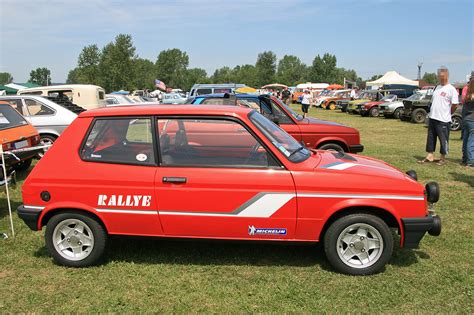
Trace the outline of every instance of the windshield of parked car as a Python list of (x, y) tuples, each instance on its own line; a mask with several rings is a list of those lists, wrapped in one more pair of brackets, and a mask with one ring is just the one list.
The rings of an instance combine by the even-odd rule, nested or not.
[(272, 143), (283, 155), (292, 162), (297, 163), (301, 162), (307, 159), (311, 154), (311, 152), (287, 133), (278, 126), (269, 120), (259, 113), (254, 110), (250, 115), (250, 119), (254, 124)]
[(279, 104), (287, 110), (296, 120), (301, 121), (304, 117), (293, 110), (291, 107), (284, 103), (279, 99), (277, 99), (278, 104)]
[(19, 126), (25, 125), (29, 124), (26, 121), (18, 112), (8, 105), (0, 105), (0, 130), (2, 130)]
[(427, 93), (426, 92), (422, 92), (418, 91), (416, 92), (405, 100), (413, 101), (417, 101), (421, 100), (426, 97)]
[(392, 94), (389, 94), (385, 96), (380, 100), (383, 101), (392, 101), (396, 99), (396, 95)]

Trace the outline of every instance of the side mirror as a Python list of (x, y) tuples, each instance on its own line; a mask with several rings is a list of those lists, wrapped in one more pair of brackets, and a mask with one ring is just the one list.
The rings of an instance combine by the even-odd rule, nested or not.
[(279, 126), (279, 117), (276, 115), (272, 115), (271, 117), (271, 121), (277, 125)]

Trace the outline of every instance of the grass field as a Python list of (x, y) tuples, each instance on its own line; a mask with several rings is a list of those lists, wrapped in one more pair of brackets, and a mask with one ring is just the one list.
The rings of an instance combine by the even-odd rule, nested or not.
[[(312, 109), (310, 114), (316, 117), (339, 122), (358, 128), (365, 148), (364, 154), (384, 160), (403, 170), (416, 169), (421, 182), (432, 180), (439, 181), (442, 196), (436, 207), (443, 220), (443, 230), (440, 237), (425, 236), (418, 250), (395, 249), (393, 258), (383, 273), (368, 277), (352, 277), (335, 273), (328, 264), (320, 246), (285, 245), (192, 241), (113, 239), (107, 251), (107, 259), (103, 265), (85, 269), (74, 269), (56, 266), (48, 255), (44, 245), (43, 232), (32, 232), (14, 213), (14, 219), (17, 235), (15, 239), (0, 240), (0, 313), (144, 312), (275, 313), (312, 313), (316, 312), (387, 313), (474, 313), (473, 291), (474, 277), (474, 170), (460, 166), (461, 150), (460, 132), (451, 134), (451, 152), (448, 165), (442, 166), (417, 164), (416, 160), (423, 157), (426, 133), (425, 126), (385, 119), (364, 118), (343, 113)], [(0, 232), (8, 232), (8, 220), (5, 194), (0, 192)], [(14, 208), (21, 203), (20, 184), (12, 194)]]

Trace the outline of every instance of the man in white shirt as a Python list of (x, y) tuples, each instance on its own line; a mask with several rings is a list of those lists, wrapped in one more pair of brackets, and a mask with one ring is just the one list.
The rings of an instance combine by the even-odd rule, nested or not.
[(438, 71), (438, 75), (439, 85), (437, 85), (433, 93), (429, 116), (428, 133), (427, 138), (426, 149), (427, 155), (425, 159), (418, 162), (421, 163), (426, 163), (435, 162), (434, 155), (437, 139), (440, 139), (440, 152), (441, 156), (439, 160), (436, 160), (438, 166), (446, 164), (446, 156), (449, 150), (449, 136), (451, 117), (451, 111), (452, 105), (458, 104), (458, 92), (452, 85), (448, 83), (449, 75), (448, 69), (442, 66)]

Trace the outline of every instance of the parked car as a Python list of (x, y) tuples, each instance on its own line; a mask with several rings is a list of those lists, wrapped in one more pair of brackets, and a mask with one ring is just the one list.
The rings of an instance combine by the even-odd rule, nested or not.
[(182, 104), (186, 102), (187, 98), (185, 95), (178, 93), (167, 93), (162, 95), (162, 104)]
[(379, 104), (380, 112), (382, 113), (385, 118), (393, 118), (398, 119), (400, 118), (400, 114), (403, 110), (403, 100), (398, 99), (398, 100), (391, 102), (384, 103), (380, 105)]
[(337, 101), (342, 100), (350, 100), (350, 91), (352, 90), (335, 90), (333, 94), (328, 96), (323, 99), (320, 105), (322, 109), (323, 108), (329, 110), (335, 110), (337, 107)]
[(305, 90), (308, 90), (312, 92), (313, 96), (319, 96), (321, 92), (325, 90), (329, 85), (330, 84), (324, 83), (313, 83), (309, 82), (307, 83), (302, 83), (297, 85), (295, 90), (292, 94), (292, 102), (297, 103), (301, 103), (300, 96), (302, 96)]
[(192, 97), (200, 95), (220, 93), (234, 93), (236, 89), (243, 87), (247, 87), (245, 86), (247, 85), (243, 84), (227, 83), (229, 84), (194, 84), (190, 91), (189, 96), (190, 97)]
[(106, 106), (105, 95), (105, 90), (99, 86), (82, 84), (70, 84), (68, 85), (60, 85), (46, 86), (22, 89), (17, 92), (18, 95), (34, 95), (64, 98), (73, 103), (85, 109), (92, 109), (104, 107)]
[(291, 109), (290, 107), (274, 96), (265, 95), (243, 94), (213, 94), (199, 96), (189, 100), (192, 104), (215, 105), (235, 105), (254, 108), (271, 120), (277, 123), (297, 140), (303, 142), (308, 148), (312, 148), (350, 152), (355, 153), (362, 152), (364, 147), (360, 143), (360, 136), (357, 129), (333, 122), (321, 120), (310, 117), (305, 118)]
[(393, 94), (388, 94), (378, 101), (370, 102), (365, 103), (361, 108), (360, 111), (360, 115), (363, 116), (378, 117), (379, 115), (383, 114), (379, 107), (383, 104), (393, 102), (397, 100), (397, 95)]
[(115, 106), (130, 105), (136, 105), (137, 102), (136, 102), (126, 95), (116, 94), (108, 94), (107, 93), (106, 98), (107, 107)]
[(346, 112), (350, 114), (359, 114), (363, 105), (369, 102), (379, 101), (380, 100), (384, 97), (386, 93), (385, 91), (377, 90), (367, 90), (360, 93), (358, 99), (353, 100), (349, 102), (346, 108)]
[[(28, 169), (39, 150), (20, 151), (23, 149), (27, 149), (40, 145), (40, 137), (36, 129), (19, 113), (5, 101), (0, 101), (0, 145), (2, 145), (3, 151), (8, 153), (4, 154), (5, 160), (5, 164), (8, 169), (11, 168), (18, 171), (24, 171)], [(1, 182), (5, 180), (2, 173)]]
[(404, 108), (402, 113), (401, 111), (400, 119), (404, 121), (410, 121), (416, 123), (424, 123), (428, 113), (431, 102), (432, 94), (432, 90), (424, 90), (427, 92), (421, 93), (416, 93), (412, 95), (413, 96), (403, 101)]
[(463, 105), (461, 104), (457, 104), (454, 111), (452, 114), (451, 122), (450, 126), (450, 130), (453, 131), (457, 131), (462, 130), (463, 121), (462, 118), (462, 109)]
[(75, 267), (82, 267), (97, 264), (105, 252), (107, 241), (110, 235), (261, 241), (322, 242), (329, 262), (338, 271), (354, 275), (365, 275), (381, 271), (392, 256), (394, 241), (391, 229), (399, 231), (401, 247), (416, 248), (425, 234), (440, 235), (441, 219), (434, 214), (434, 204), (439, 200), (439, 186), (433, 182), (423, 185), (415, 181), (416, 173), (412, 171), (408, 175), (382, 161), (343, 153), (308, 149), (257, 111), (249, 108), (222, 106), (168, 106), (164, 105), (109, 108), (83, 112), (71, 125), (43, 159), (37, 164), (23, 184), (23, 203), (16, 212), (32, 230), (40, 230), (46, 225), (45, 240), (47, 249), (58, 264)]
[(350, 101), (352, 101), (352, 99), (350, 98), (345, 98), (337, 100), (336, 101), (336, 109), (340, 109), (342, 113), (343, 112), (347, 112), (347, 107)]
[[(21, 114), (39, 132), (41, 145), (52, 145), (65, 129), (70, 125), (77, 115), (85, 110), (77, 105), (54, 98), (49, 99), (44, 97), (32, 95), (18, 95), (14, 96), (1, 96), (0, 100), (7, 102)], [(37, 154), (40, 159), (48, 149), (47, 148), (42, 150)], [(56, 100), (59, 104), (53, 101)]]

